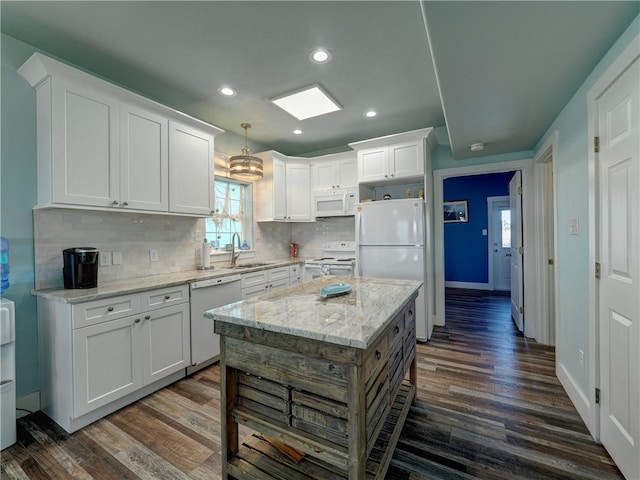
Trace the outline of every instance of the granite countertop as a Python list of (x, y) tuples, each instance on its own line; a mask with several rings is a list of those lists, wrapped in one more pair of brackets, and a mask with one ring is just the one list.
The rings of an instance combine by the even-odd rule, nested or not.
[[(93, 289), (71, 289), (57, 288), (32, 290), (33, 295), (64, 303), (75, 304), (117, 296), (131, 294), (154, 289), (186, 284), (198, 281), (286, 266), (298, 263), (303, 263), (305, 259), (297, 258), (287, 258), (259, 261), (269, 264), (250, 268), (222, 268), (216, 267), (210, 270), (193, 270), (125, 279), (104, 283)], [(244, 262), (238, 264), (259, 262), (252, 259)]]
[[(205, 316), (212, 318), (217, 322), (224, 322), (323, 341), (340, 345), (362, 348), (367, 348), (387, 326), (407, 300), (414, 295), (423, 283), (419, 281), (363, 278), (356, 277), (326, 276), (273, 292), (269, 294), (248, 299), (206, 312)], [(345, 295), (323, 299), (319, 293), (322, 287), (338, 283), (346, 283), (352, 286), (351, 292)]]

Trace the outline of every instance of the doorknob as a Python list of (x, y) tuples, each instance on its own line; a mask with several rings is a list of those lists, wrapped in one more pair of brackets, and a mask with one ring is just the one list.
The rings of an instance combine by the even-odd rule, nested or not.
[(496, 249), (494, 249), (493, 252), (498, 252), (498, 250)]
[(513, 254), (510, 253), (506, 254), (506, 256), (511, 257), (512, 255)]

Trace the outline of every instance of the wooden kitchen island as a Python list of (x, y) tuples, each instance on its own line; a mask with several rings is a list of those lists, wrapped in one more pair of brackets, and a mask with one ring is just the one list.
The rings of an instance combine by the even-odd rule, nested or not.
[[(279, 479), (383, 479), (416, 391), (415, 330), (415, 300), (421, 282), (328, 276), (207, 312), (207, 316), (215, 320), (215, 332), (221, 336), (221, 408), (222, 478), (262, 480)], [(352, 288), (349, 294), (323, 299), (320, 295), (321, 287), (347, 282)], [(245, 425), (256, 432), (240, 444), (238, 424)], [(305, 455), (297, 462), (284, 454), (287, 450), (282, 443)]]

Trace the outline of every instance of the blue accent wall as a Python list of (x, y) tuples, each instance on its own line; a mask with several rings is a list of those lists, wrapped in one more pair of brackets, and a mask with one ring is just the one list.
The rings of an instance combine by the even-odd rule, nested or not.
[(445, 271), (445, 281), (455, 282), (488, 283), (488, 236), (482, 236), (482, 229), (489, 229), (487, 197), (508, 195), (508, 185), (514, 172), (446, 178), (443, 183), (443, 191), (444, 201), (468, 200), (468, 222), (463, 223), (444, 223)]

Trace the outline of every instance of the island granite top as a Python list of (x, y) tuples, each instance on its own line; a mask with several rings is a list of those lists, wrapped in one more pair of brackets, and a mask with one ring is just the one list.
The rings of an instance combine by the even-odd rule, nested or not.
[[(216, 324), (220, 322), (234, 324), (312, 339), (340, 345), (366, 349), (393, 319), (400, 309), (417, 291), (423, 282), (418, 281), (335, 276), (326, 276), (257, 297), (251, 298), (222, 307), (205, 312), (205, 316), (214, 319)], [(351, 286), (351, 291), (346, 295), (324, 298), (320, 295), (322, 287), (345, 282)]]

